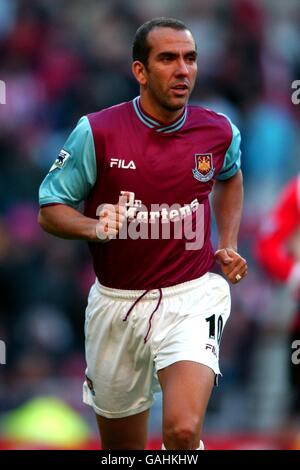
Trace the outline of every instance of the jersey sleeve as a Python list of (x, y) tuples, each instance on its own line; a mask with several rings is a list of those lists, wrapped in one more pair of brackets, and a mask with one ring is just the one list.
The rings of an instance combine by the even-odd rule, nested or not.
[(221, 170), (217, 176), (217, 180), (225, 180), (230, 178), (235, 175), (241, 166), (241, 152), (240, 148), (241, 142), (241, 135), (239, 130), (231, 121), (227, 116), (225, 116), (228, 120), (231, 126), (232, 130), (232, 140), (230, 145), (225, 155), (223, 166)]
[(83, 116), (79, 121), (77, 125), (68, 138), (59, 154), (42, 183), (39, 192), (39, 200), (40, 206), (55, 204), (65, 204), (73, 207), (77, 207), (81, 201), (85, 200), (95, 183), (97, 176), (97, 169), (94, 142), (91, 128), (87, 117)]

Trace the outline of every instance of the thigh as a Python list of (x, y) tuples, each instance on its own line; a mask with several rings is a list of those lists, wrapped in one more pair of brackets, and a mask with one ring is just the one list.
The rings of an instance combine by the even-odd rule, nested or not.
[(202, 364), (191, 361), (179, 361), (159, 371), (158, 376), (161, 386), (163, 394), (163, 428), (185, 424), (185, 422), (193, 423), (199, 431), (196, 444), (198, 446), (205, 414), (210, 396), (214, 385), (215, 375), (214, 371), (210, 368)]
[(144, 412), (134, 415), (128, 417), (112, 419), (105, 418), (102, 416), (96, 415), (103, 450), (144, 450), (147, 442), (147, 426), (149, 414), (149, 410), (144, 411)]
[(132, 301), (127, 301), (111, 298), (94, 290), (94, 292), (88, 307), (85, 329), (86, 340), (85, 342), (87, 367), (86, 372), (86, 380), (83, 387), (83, 399), (85, 403), (93, 407), (96, 414), (113, 420), (139, 414), (150, 408), (153, 402), (152, 386), (154, 371), (153, 359), (151, 353), (149, 343), (144, 343), (143, 339), (147, 328), (147, 323), (139, 329), (137, 323), (137, 312), (133, 311), (125, 322), (126, 314), (132, 305)]

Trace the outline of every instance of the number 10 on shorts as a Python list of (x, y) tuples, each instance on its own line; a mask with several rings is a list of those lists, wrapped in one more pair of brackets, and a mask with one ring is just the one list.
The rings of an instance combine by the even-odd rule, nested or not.
[(223, 319), (221, 315), (218, 316), (217, 323), (216, 320), (216, 315), (214, 314), (207, 318), (206, 317), (206, 322), (210, 323), (209, 324), (209, 338), (214, 339), (216, 338), (216, 325), (217, 327), (217, 340), (218, 344), (220, 344), (223, 328)]

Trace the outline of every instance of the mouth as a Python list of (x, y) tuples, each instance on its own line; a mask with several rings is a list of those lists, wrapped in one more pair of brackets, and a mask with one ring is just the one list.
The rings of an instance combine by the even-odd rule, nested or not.
[(184, 96), (188, 93), (189, 89), (188, 85), (184, 83), (181, 83), (176, 85), (172, 87), (171, 86), (172, 93), (178, 96)]

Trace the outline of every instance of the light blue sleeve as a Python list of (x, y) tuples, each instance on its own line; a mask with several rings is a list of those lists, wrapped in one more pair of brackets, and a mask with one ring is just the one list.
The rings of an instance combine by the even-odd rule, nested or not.
[(221, 170), (218, 174), (216, 178), (218, 180), (226, 180), (230, 178), (235, 175), (241, 166), (241, 152), (240, 148), (241, 142), (241, 137), (239, 129), (234, 125), (228, 117), (224, 115), (228, 120), (231, 126), (232, 130), (232, 140), (230, 145), (226, 153), (224, 160), (223, 166)]
[(83, 116), (79, 121), (77, 125), (70, 135), (40, 187), (39, 194), (39, 200), (40, 206), (55, 203), (65, 204), (73, 207), (77, 207), (79, 203), (85, 199), (95, 183), (97, 176), (97, 169), (94, 142), (91, 128), (87, 117)]

